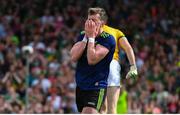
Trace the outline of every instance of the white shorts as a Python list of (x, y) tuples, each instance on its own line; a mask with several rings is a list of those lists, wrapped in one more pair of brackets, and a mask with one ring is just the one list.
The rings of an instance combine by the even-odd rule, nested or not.
[(108, 78), (108, 86), (120, 86), (120, 75), (121, 67), (118, 61), (113, 59), (110, 64), (110, 70)]

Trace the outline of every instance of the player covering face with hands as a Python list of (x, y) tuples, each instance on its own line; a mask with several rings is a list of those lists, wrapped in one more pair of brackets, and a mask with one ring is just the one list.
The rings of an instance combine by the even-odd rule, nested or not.
[(86, 31), (81, 32), (80, 36), (79, 36), (77, 41), (72, 48), (70, 54), (71, 52), (71, 57), (72, 61), (76, 61), (77, 62), (76, 73), (75, 75), (77, 87), (76, 88), (76, 100), (78, 111), (82, 113), (94, 113), (94, 114), (99, 112), (106, 95), (107, 81), (109, 70), (110, 63), (113, 57), (113, 55), (115, 48), (115, 40), (112, 35), (108, 34), (109, 33), (104, 32), (102, 28), (105, 23), (107, 19), (107, 17), (106, 12), (102, 9), (98, 9), (90, 8), (88, 11), (88, 18), (85, 23), (85, 27), (84, 30)]

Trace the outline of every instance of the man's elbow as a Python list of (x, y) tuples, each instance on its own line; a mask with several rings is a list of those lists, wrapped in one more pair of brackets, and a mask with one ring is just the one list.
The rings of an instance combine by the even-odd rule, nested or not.
[(76, 56), (72, 55), (71, 56), (71, 61), (73, 62), (77, 62), (78, 60)]
[(71, 50), (70, 54), (70, 58), (72, 62), (76, 62), (77, 60), (77, 58), (72, 52)]

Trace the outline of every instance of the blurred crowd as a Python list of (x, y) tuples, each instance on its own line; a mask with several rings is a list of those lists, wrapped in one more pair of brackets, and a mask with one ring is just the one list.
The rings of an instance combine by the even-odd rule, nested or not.
[[(84, 27), (84, 22), (87, 17), (87, 9), (90, 7), (98, 6), (106, 9), (109, 17), (108, 25), (119, 29), (125, 33), (135, 52), (137, 65), (139, 74), (137, 81), (123, 79), (125, 75), (128, 71), (130, 67), (125, 54), (122, 50), (120, 53), (122, 70), (122, 85), (127, 92), (128, 104), (127, 113), (180, 113), (180, 28), (179, 13), (180, 1), (178, 0), (171, 1), (169, 0), (114, 0), (92, 0), (88, 1), (82, 0), (12, 0), (1, 0), (0, 15), (0, 95), (0, 113), (77, 113), (77, 110), (75, 100), (75, 88), (76, 86), (74, 78), (76, 63), (71, 62), (69, 52), (76, 39), (80, 32)], [(34, 53), (27, 56), (21, 52), (21, 47), (28, 44), (34, 48)], [(27, 72), (28, 68), (27, 58), (30, 62), (29, 73)]]

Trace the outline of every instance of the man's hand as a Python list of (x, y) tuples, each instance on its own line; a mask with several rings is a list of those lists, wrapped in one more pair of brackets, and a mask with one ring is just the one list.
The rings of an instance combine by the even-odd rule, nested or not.
[(136, 79), (136, 78), (138, 74), (136, 65), (132, 65), (130, 68), (130, 71), (127, 73), (126, 78), (127, 79), (131, 78)]
[(91, 20), (87, 20), (85, 24), (85, 33), (88, 38), (95, 38), (97, 35), (97, 27), (95, 23), (96, 22), (94, 22)]

